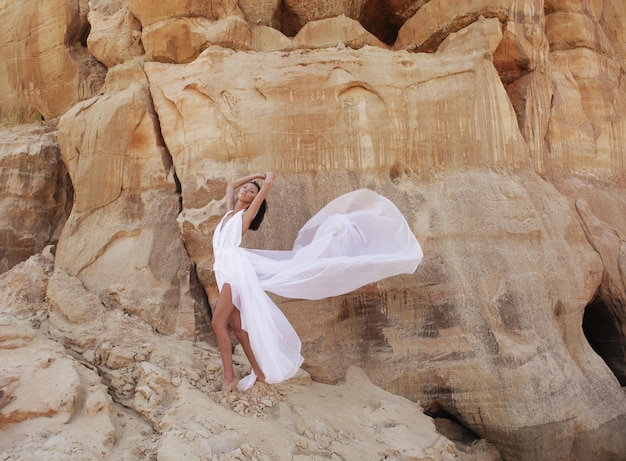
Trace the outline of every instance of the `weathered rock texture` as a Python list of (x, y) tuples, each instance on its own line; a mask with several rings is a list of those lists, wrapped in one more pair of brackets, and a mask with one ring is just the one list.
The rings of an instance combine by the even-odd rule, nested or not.
[[(143, 427), (128, 415), (131, 428), (112, 445), (98, 434), (101, 456), (115, 456), (134, 444), (143, 455), (173, 460), (185, 449), (189, 457), (279, 459), (301, 456), (359, 458), (361, 451), (404, 458), (456, 459), (465, 455), (430, 433), (411, 445), (419, 430), (399, 421), (368, 423), (373, 413), (395, 407), (392, 396), (379, 394), (349, 365), (357, 364), (376, 385), (420, 403), (430, 415), (447, 415), (495, 445), (506, 460), (620, 460), (626, 450), (626, 275), (626, 92), (623, 85), (626, 56), (626, 8), (621, 0), (326, 1), (186, 1), (100, 0), (64, 3), (56, 9), (9, 1), (0, 10), (0, 23), (10, 23), (0, 54), (11, 65), (0, 77), (4, 113), (13, 121), (38, 113), (58, 115), (58, 144), (75, 190), (72, 210), (57, 246), (53, 272), (51, 259), (40, 276), (23, 274), (38, 265), (31, 260), (6, 273), (11, 286), (0, 304), (10, 326), (26, 319), (99, 373), (115, 400), (146, 421)], [(246, 234), (246, 245), (288, 249), (301, 225), (328, 201), (342, 193), (365, 186), (390, 198), (400, 208), (423, 245), (426, 257), (415, 274), (381, 281), (350, 294), (318, 302), (276, 299), (303, 338), (306, 370), (315, 381), (338, 383), (347, 376), (346, 389), (365, 401), (360, 407), (332, 398), (336, 419), (322, 420), (317, 392), (330, 398), (336, 388), (315, 385), (302, 393), (289, 386), (257, 386), (249, 396), (221, 396), (212, 390), (220, 374), (217, 349), (192, 338), (210, 337), (206, 324), (206, 298), (211, 305), (217, 296), (212, 270), (211, 235), (223, 211), (224, 183), (235, 175), (270, 170), (277, 172), (268, 218), (259, 232)], [(291, 451), (276, 453), (264, 434), (281, 434)], [(77, 75), (97, 76), (107, 66), (106, 84), (94, 77), (76, 92)], [(48, 25), (29, 35), (12, 25), (35, 21)], [(62, 69), (63, 80), (33, 69)], [(142, 429), (153, 441), (138, 442), (131, 436)], [(381, 396), (373, 405), (357, 389)], [(338, 416), (348, 414), (359, 420), (356, 426)], [(478, 459), (498, 459), (488, 448)], [(412, 405), (409, 420), (422, 418)], [(49, 32), (44, 43), (30, 41)]]
[(86, 41), (89, 51), (102, 63), (109, 68), (126, 61), (142, 55), (144, 50), (141, 40), (141, 25), (139, 21), (130, 11), (127, 0), (110, 1), (106, 0), (91, 0), (89, 6), (88, 20), (90, 25), (90, 30)]
[(89, 289), (100, 294), (112, 305), (142, 317), (159, 331), (192, 336), (195, 332), (195, 307), (199, 302), (201, 310), (204, 297), (192, 294), (195, 277), (192, 266), (177, 229), (176, 218), (180, 210), (180, 200), (173, 174), (171, 162), (158, 133), (158, 122), (153, 111), (146, 80), (141, 69), (131, 66), (126, 74), (136, 79), (122, 91), (114, 87), (103, 96), (77, 104), (64, 115), (59, 123), (61, 149), (76, 191), (74, 205), (57, 250), (57, 266), (80, 278)]
[(41, 118), (50, 119), (60, 116), (76, 102), (94, 95), (101, 87), (104, 77), (104, 67), (86, 50), (86, 40), (89, 33), (89, 25), (87, 21), (88, 2), (84, 0), (50, 0), (43, 3), (36, 0), (6, 1), (0, 5), (0, 22), (3, 26), (0, 41), (0, 59), (3, 64), (0, 68), (0, 115), (13, 121), (22, 122)]
[(72, 188), (66, 168), (62, 161), (55, 128), (36, 124), (31, 124), (0, 131), (0, 219), (0, 273), (25, 260), (31, 255), (41, 252), (46, 245), (57, 242), (70, 211), (72, 202)]
[[(30, 460), (62, 459), (68, 456), (89, 460), (198, 459), (236, 460), (240, 459), (291, 460), (298, 457), (329, 458), (367, 458), (372, 454), (400, 459), (463, 460), (501, 459), (493, 446), (483, 440), (472, 446), (456, 445), (436, 431), (432, 419), (424, 415), (418, 405), (374, 386), (362, 371), (351, 369), (341, 387), (313, 383), (304, 371), (287, 383), (272, 386), (261, 384), (247, 394), (224, 394), (215, 390), (221, 381), (219, 352), (206, 344), (157, 335), (148, 324), (107, 307), (75, 278), (53, 267), (52, 258), (41, 255), (33, 257), (0, 277), (0, 304), (4, 309), (0, 321), (0, 343), (1, 365), (0, 425), (3, 430), (0, 451), (6, 459), (20, 459), (25, 452)], [(240, 351), (235, 356), (238, 371), (245, 372), (249, 369)], [(30, 326), (29, 320), (57, 342), (51, 341)], [(74, 358), (60, 346), (71, 347)]]

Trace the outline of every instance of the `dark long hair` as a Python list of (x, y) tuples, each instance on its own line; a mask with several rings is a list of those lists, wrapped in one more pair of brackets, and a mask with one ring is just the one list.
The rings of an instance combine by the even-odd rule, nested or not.
[[(265, 199), (264, 199), (260, 206), (260, 207), (255, 217), (252, 221), (249, 228), (251, 230), (257, 230), (260, 226), (264, 218), (265, 214), (267, 210), (267, 203)], [(250, 182), (255, 185), (260, 192), (261, 187), (255, 180)]]

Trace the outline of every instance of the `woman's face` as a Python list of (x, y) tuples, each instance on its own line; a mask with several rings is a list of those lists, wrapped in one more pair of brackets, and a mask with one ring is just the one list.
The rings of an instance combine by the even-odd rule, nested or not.
[(238, 194), (237, 199), (245, 203), (251, 203), (258, 193), (259, 191), (258, 187), (254, 183), (250, 182), (240, 187)]

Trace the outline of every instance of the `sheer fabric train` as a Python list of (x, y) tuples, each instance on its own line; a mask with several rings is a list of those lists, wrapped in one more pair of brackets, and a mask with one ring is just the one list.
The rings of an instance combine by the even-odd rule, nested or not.
[[(215, 259), (214, 271), (219, 289), (227, 282), (231, 285), (234, 305), (240, 310), (243, 328), (247, 331), (254, 354), (269, 383), (275, 383), (288, 379), (296, 373), (303, 361), (300, 339), (288, 320), (265, 292), (271, 292), (285, 297), (314, 300), (347, 293), (367, 284), (395, 275), (413, 273), (423, 257), (422, 249), (403, 216), (392, 202), (370, 190), (362, 189), (342, 195), (329, 203), (302, 227), (290, 251), (241, 249), (242, 211), (222, 225), (223, 220), (216, 228), (213, 239)], [(253, 373), (238, 383), (238, 390), (246, 390), (254, 384), (256, 377)]]

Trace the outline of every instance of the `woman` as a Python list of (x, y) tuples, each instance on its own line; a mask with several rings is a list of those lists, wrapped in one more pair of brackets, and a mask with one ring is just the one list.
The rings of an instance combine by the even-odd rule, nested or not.
[[(331, 201), (302, 227), (291, 251), (251, 250), (240, 247), (242, 237), (248, 229), (257, 229), (266, 209), (265, 199), (272, 185), (274, 174), (269, 172), (244, 177), (228, 183), (226, 197), (228, 211), (216, 229), (213, 238), (215, 261), (214, 269), (220, 293), (213, 316), (212, 324), (216, 333), (224, 367), (222, 390), (229, 391), (236, 385), (239, 390), (247, 390), (258, 380), (273, 383), (288, 379), (296, 373), (303, 361), (299, 337), (284, 315), (267, 295), (267, 291), (286, 297), (315, 300), (347, 293), (367, 284), (398, 274), (412, 274), (423, 257), (421, 248), (403, 216), (391, 201), (369, 190), (363, 189), (345, 194)], [(227, 328), (229, 321), (252, 367), (252, 373), (238, 383), (233, 369), (231, 344)], [(254, 179), (266, 179), (262, 187), (253, 182)], [(235, 191), (239, 188), (235, 201)]]
[[(235, 287), (235, 298), (233, 298), (233, 286), (236, 280), (229, 280), (229, 276), (236, 276), (237, 264), (242, 262), (231, 260), (243, 258), (242, 254), (237, 251), (242, 238), (249, 229), (257, 230), (263, 218), (267, 207), (265, 199), (272, 185), (274, 175), (270, 172), (263, 174), (254, 174), (229, 182), (226, 191), (226, 203), (228, 211), (218, 226), (214, 234), (215, 272), (220, 292), (212, 318), (212, 326), (215, 331), (223, 363), (222, 391), (228, 392), (234, 388), (237, 383), (232, 360), (232, 346), (228, 329), (228, 322), (232, 326), (234, 334), (242, 346), (251, 366), (259, 381), (265, 381), (265, 377), (258, 364), (251, 348), (248, 334), (242, 327), (240, 311), (232, 302), (239, 299), (239, 283)], [(255, 179), (264, 179), (263, 188), (254, 181)], [(234, 191), (239, 188), (236, 197)]]

